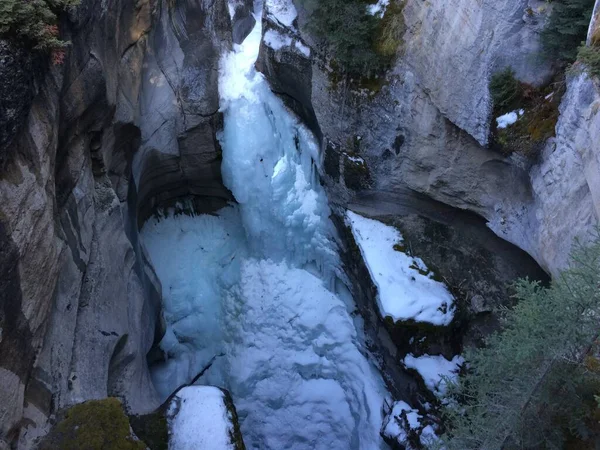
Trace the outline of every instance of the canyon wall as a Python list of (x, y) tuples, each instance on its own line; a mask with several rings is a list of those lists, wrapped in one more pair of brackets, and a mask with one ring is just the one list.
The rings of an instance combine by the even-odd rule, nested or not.
[(212, 210), (231, 199), (231, 194), (221, 185), (220, 150), (216, 136), (221, 120), (218, 108), (217, 69), (221, 53), (230, 49), (234, 38), (239, 42), (252, 27), (251, 4), (242, 1), (230, 8), (226, 0), (109, 0), (101, 2), (84, 0), (61, 19), (64, 39), (72, 41), (63, 64), (51, 66), (46, 56), (35, 56), (9, 41), (1, 41), (0, 85), (3, 101), (0, 110), (0, 371), (0, 449), (18, 443), (20, 448), (30, 448), (34, 439), (48, 431), (48, 419), (64, 407), (86, 400), (111, 396), (121, 397), (129, 413), (145, 413), (154, 410), (159, 402), (149, 376), (147, 354), (161, 337), (163, 327), (160, 313), (161, 287), (137, 235), (140, 224), (157, 209), (187, 198), (197, 210)]
[[(599, 176), (596, 165), (599, 149), (594, 144), (599, 119), (597, 114), (598, 84), (582, 74), (570, 74), (555, 138), (550, 140), (539, 158), (533, 161), (516, 154), (506, 156), (486, 148), (493, 111), (488, 85), (492, 73), (512, 66), (518, 79), (529, 84), (540, 85), (550, 80), (553, 65), (543, 57), (540, 34), (550, 13), (549, 3), (535, 0), (474, 2), (458, 0), (442, 3), (405, 0), (402, 12), (405, 30), (395, 63), (375, 89), (350, 89), (343, 83), (333, 83), (327, 57), (319, 52), (317, 42), (306, 30), (306, 13), (297, 1), (302, 39), (312, 45), (314, 62), (311, 77), (296, 75), (292, 80), (282, 69), (265, 72), (281, 86), (302, 79), (310, 81), (311, 104), (328, 151), (325, 157), (326, 179), (332, 200), (343, 205), (352, 200), (358, 191), (393, 193), (409, 188), (449, 205), (472, 211), (488, 220), (488, 226), (498, 235), (528, 252), (547, 271), (555, 273), (564, 267), (574, 238), (588, 239), (598, 217), (592, 199), (598, 195), (596, 184)], [(356, 179), (357, 171), (365, 174)]]

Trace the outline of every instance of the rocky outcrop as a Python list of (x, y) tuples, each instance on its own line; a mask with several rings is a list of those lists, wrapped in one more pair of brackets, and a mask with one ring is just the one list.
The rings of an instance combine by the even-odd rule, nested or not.
[(531, 172), (531, 179), (534, 195), (534, 202), (532, 206), (534, 225), (525, 231), (529, 233), (523, 238), (532, 243), (530, 251), (546, 268), (566, 267), (573, 242), (578, 239), (585, 243), (596, 234), (594, 230), (600, 218), (600, 139), (600, 88), (598, 82), (585, 74), (580, 74), (569, 78), (567, 90), (560, 108), (560, 116), (556, 129), (556, 138), (550, 140), (542, 154), (540, 162)]
[(232, 198), (221, 182), (220, 167), (221, 152), (216, 133), (221, 126), (222, 118), (218, 110), (218, 63), (223, 50), (231, 48), (232, 36), (227, 2), (179, 2), (172, 11), (166, 0), (159, 4), (159, 18), (149, 38), (149, 47), (142, 76), (140, 109), (141, 147), (134, 157), (133, 170), (136, 186), (140, 186), (138, 201), (140, 212), (140, 225), (157, 207), (168, 206), (184, 196), (205, 197), (206, 206), (198, 205), (198, 209), (206, 211), (225, 204)]
[[(216, 137), (219, 126), (217, 73), (220, 54), (232, 46), (232, 18), (225, 0), (180, 0), (173, 2), (114, 0), (100, 2), (85, 0), (64, 19), (65, 38), (73, 41), (64, 65), (48, 68), (45, 60), (38, 79), (32, 79), (30, 67), (38, 62), (10, 44), (2, 43), (0, 67), (3, 97), (0, 120), (3, 140), (0, 156), (0, 432), (0, 447), (18, 441), (21, 448), (29, 448), (34, 440), (48, 430), (48, 418), (60, 409), (90, 399), (118, 396), (131, 414), (153, 412), (159, 401), (150, 380), (146, 355), (161, 336), (160, 285), (137, 234), (140, 224), (157, 209), (193, 196), (195, 209), (212, 209), (232, 198), (220, 181), (220, 151)], [(248, 1), (233, 15), (240, 39), (252, 18)]]
[(543, 29), (548, 10), (548, 2), (537, 0), (486, 0), (479, 2), (457, 0), (441, 3), (432, 3), (408, 0), (404, 8), (404, 18), (407, 30), (404, 39), (402, 60), (416, 77), (419, 86), (443, 116), (475, 138), (482, 145), (487, 144), (491, 109), (491, 102), (488, 90), (488, 79), (493, 72), (509, 66), (514, 69), (519, 79), (530, 84), (541, 84), (552, 75), (550, 64), (543, 58), (538, 33)]
[[(402, 10), (406, 31), (394, 66), (374, 90), (350, 88), (344, 83), (332, 84), (327, 61), (314, 50), (312, 73), (297, 63), (293, 82), (313, 83), (303, 91), (312, 93), (311, 104), (324, 137), (326, 181), (332, 201), (343, 205), (352, 200), (358, 190), (396, 193), (408, 188), (425, 194), (445, 204), (472, 211), (485, 218), (495, 234), (529, 252), (547, 271), (555, 273), (566, 264), (573, 237), (587, 235), (590, 227), (598, 218), (580, 201), (586, 188), (576, 188), (594, 182), (566, 171), (560, 176), (564, 187), (556, 192), (574, 205), (561, 213), (574, 219), (565, 221), (564, 230), (570, 230), (565, 236), (549, 233), (560, 214), (549, 202), (552, 196), (544, 188), (540, 176), (569, 152), (558, 151), (554, 158), (549, 157), (553, 150), (546, 150), (538, 163), (515, 155), (508, 157), (486, 148), (491, 118), (491, 105), (488, 87), (490, 75), (510, 65), (520, 80), (536, 85), (544, 83), (552, 73), (551, 64), (543, 59), (539, 35), (549, 14), (548, 3), (539, 1), (469, 2), (454, 0), (451, 5), (407, 0)], [(561, 134), (594, 128), (592, 83), (581, 92), (583, 85), (573, 78), (562, 108), (563, 114), (574, 113), (558, 122), (556, 144), (561, 142)], [(273, 69), (263, 62), (264, 72), (275, 86), (285, 84), (288, 77), (281, 77), (280, 62), (290, 50), (286, 47), (269, 56)], [(305, 40), (316, 48), (313, 38), (305, 32), (306, 14), (297, 1), (299, 27)], [(359, 161), (365, 174), (358, 183), (353, 170), (347, 175), (348, 161)], [(575, 117), (575, 111), (591, 107), (587, 116)], [(573, 101), (581, 103), (582, 108), (565, 106)], [(279, 87), (274, 91), (285, 92), (285, 88)], [(558, 243), (549, 245), (548, 238)]]
[(271, 2), (266, 2), (263, 8), (263, 15), (262, 19), (263, 35), (271, 33), (276, 41), (281, 41), (284, 45), (270, 45), (263, 40), (256, 65), (257, 69), (268, 78), (271, 90), (279, 95), (288, 108), (298, 115), (320, 141), (322, 137), (320, 127), (312, 105), (312, 64), (311, 51), (301, 36), (299, 31), (295, 25), (287, 26), (278, 21), (275, 14), (271, 10)]

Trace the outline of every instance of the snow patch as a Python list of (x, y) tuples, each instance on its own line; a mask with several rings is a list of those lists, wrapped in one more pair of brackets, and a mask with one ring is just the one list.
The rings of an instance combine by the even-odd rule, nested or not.
[(311, 51), (309, 47), (298, 40), (296, 40), (294, 44), (294, 45), (306, 58), (310, 57), (311, 53)]
[(351, 211), (347, 211), (346, 218), (373, 280), (378, 290), (378, 302), (382, 316), (390, 316), (395, 321), (412, 319), (437, 325), (448, 325), (452, 320), (454, 311), (452, 296), (444, 284), (433, 279), (426, 266), (420, 258), (412, 257), (393, 248), (397, 244), (401, 244), (403, 240), (401, 233), (396, 229), (378, 221), (361, 216)]
[(497, 126), (498, 129), (503, 129), (517, 122), (518, 119), (526, 112), (522, 109), (516, 110), (505, 114), (496, 118)]
[(235, 448), (230, 437), (233, 433), (233, 418), (225, 405), (224, 394), (219, 388), (208, 386), (189, 386), (180, 390), (170, 402), (167, 414), (169, 429), (169, 448), (180, 450), (194, 450), (201, 449), (222, 450), (231, 450)]
[(379, 17), (383, 17), (387, 8), (389, 4), (389, 0), (378, 0), (377, 3), (367, 6), (367, 13), (370, 15)]
[(393, 403), (391, 410), (384, 420), (382, 430), (382, 434), (388, 438), (394, 440), (399, 444), (408, 450), (412, 450), (413, 448), (410, 443), (410, 437), (419, 438), (420, 443), (427, 448), (440, 440), (436, 434), (434, 426), (430, 425), (423, 426), (421, 422), (424, 418), (417, 410), (412, 408), (405, 401), (397, 401)]
[(270, 28), (264, 35), (263, 40), (268, 46), (274, 50), (279, 50), (285, 47), (291, 46), (292, 42), (292, 38), (277, 31)]
[(444, 396), (446, 389), (446, 383), (445, 378), (454, 381), (457, 379), (460, 367), (464, 362), (464, 358), (460, 356), (456, 356), (450, 361), (439, 355), (429, 356), (431, 355), (424, 355), (417, 358), (410, 354), (404, 358), (403, 362), (406, 367), (414, 369), (418, 371), (428, 389), (439, 397)]
[(358, 164), (364, 164), (365, 162), (363, 158), (358, 156), (353, 156), (346, 154), (346, 155), (349, 160)]
[(274, 18), (281, 24), (288, 28), (293, 28), (293, 24), (297, 17), (297, 11), (291, 0), (266, 0), (265, 5), (270, 16)]

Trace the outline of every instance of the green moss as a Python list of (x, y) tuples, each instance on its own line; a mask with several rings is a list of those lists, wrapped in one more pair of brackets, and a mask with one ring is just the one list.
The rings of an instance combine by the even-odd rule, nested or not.
[(350, 159), (350, 155), (346, 155), (344, 162), (344, 180), (345, 184), (349, 189), (356, 190), (367, 188), (369, 186), (370, 178), (370, 173), (364, 160), (358, 161)]
[(146, 415), (134, 416), (130, 416), (130, 420), (131, 426), (135, 434), (146, 443), (151, 450), (168, 450), (168, 423), (164, 412), (162, 409)]
[(403, 242), (399, 242), (399, 243), (394, 244), (393, 249), (396, 251), (401, 252), (409, 255), (407, 247), (405, 246)]
[(591, 75), (600, 77), (600, 39), (595, 45), (591, 46), (584, 46), (580, 47), (578, 54), (577, 60), (585, 65), (587, 70)]
[(403, 42), (403, 38), (406, 28), (403, 15), (404, 1), (392, 1), (388, 6), (384, 15), (380, 20), (377, 28), (375, 40), (375, 50), (378, 55), (389, 61), (393, 59), (396, 55)]
[[(490, 92), (494, 101), (491, 143), (492, 147), (506, 154), (516, 152), (532, 158), (536, 156), (543, 147), (547, 139), (555, 135), (555, 129), (559, 114), (559, 106), (564, 90), (564, 75), (561, 75), (546, 87), (538, 88), (522, 83), (515, 79), (513, 71), (509, 69), (493, 77), (490, 86)], [(524, 113), (515, 124), (502, 129), (497, 128), (496, 118), (508, 112), (522, 109)]]
[(114, 398), (99, 400), (94, 400), (76, 405), (67, 410), (64, 419), (59, 422), (39, 446), (40, 450), (79, 450), (83, 449), (94, 450), (143, 450), (147, 448), (144, 442), (134, 440), (130, 433), (129, 422), (118, 399)]
[(502, 71), (492, 75), (489, 88), (495, 111), (507, 111), (515, 108), (519, 105), (522, 94), (522, 90), (521, 85), (515, 77), (514, 71), (509, 67)]
[(239, 420), (235, 406), (229, 392), (224, 390), (224, 402), (229, 414), (230, 418), (233, 428), (229, 434), (230, 440), (233, 445), (235, 450), (245, 450), (245, 446), (242, 435), (239, 425)]

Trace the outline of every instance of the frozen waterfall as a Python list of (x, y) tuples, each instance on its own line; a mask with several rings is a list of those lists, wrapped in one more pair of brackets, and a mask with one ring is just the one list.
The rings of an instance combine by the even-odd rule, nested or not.
[(314, 137), (284, 106), (270, 90), (265, 78), (253, 68), (261, 41), (260, 16), (250, 36), (221, 61), (220, 92), (225, 123), (222, 135), (224, 182), (239, 202), (212, 215), (171, 217), (148, 221), (141, 233), (163, 287), (164, 313), (169, 329), (160, 345), (170, 359), (152, 372), (155, 383), (163, 397), (210, 365), (198, 383), (217, 385), (230, 390), (237, 408), (247, 449), (354, 449), (367, 450), (385, 447), (380, 435), (383, 401), (388, 395), (380, 374), (367, 358), (360, 317), (353, 317), (354, 303), (344, 284), (327, 199), (318, 179), (319, 153)]

